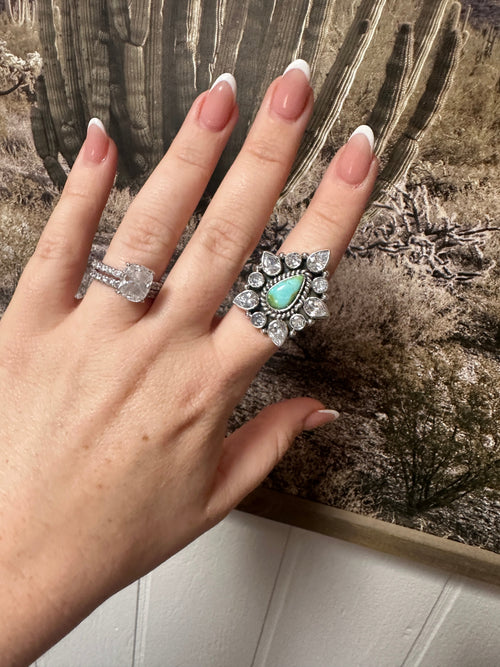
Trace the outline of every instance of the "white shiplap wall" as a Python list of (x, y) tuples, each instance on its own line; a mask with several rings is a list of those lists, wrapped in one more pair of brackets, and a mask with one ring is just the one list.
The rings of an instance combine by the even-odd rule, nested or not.
[(115, 595), (35, 664), (42, 667), (500, 667), (500, 589), (325, 536), (235, 511), (223, 522), (139, 582)]

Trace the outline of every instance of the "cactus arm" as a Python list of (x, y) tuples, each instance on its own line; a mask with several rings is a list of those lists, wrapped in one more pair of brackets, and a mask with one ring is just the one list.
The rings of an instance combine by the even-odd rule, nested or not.
[(67, 101), (65, 84), (57, 52), (52, 0), (40, 0), (39, 19), (39, 28), (41, 41), (44, 46), (44, 71), (51, 116), (60, 149), (67, 162), (72, 165), (78, 153), (80, 142), (74, 129), (70, 125), (72, 117), (71, 111)]
[(163, 19), (163, 12), (164, 0), (152, 3), (151, 9), (151, 24), (148, 39), (145, 46), (145, 52), (147, 71), (147, 80), (149, 84), (147, 88), (147, 102), (149, 111), (152, 145), (151, 163), (154, 165), (158, 163), (164, 154), (163, 143), (163, 111), (161, 101), (163, 97), (163, 76), (158, 74), (162, 71), (163, 47), (162, 41)]
[(47, 171), (53, 183), (62, 188), (66, 181), (66, 174), (57, 160), (58, 152), (58, 145), (55, 130), (50, 112), (49, 105), (44, 79), (41, 75), (36, 83), (37, 102), (38, 106), (31, 106), (31, 122), (33, 138), (36, 150), (42, 160)]
[(145, 44), (149, 34), (151, 15), (151, 0), (135, 0), (129, 2), (130, 24), (130, 41), (133, 45), (143, 47)]
[(302, 36), (300, 52), (300, 57), (304, 59), (310, 64), (311, 67), (313, 86), (315, 82), (315, 73), (317, 63), (324, 49), (328, 44), (327, 36), (333, 22), (336, 0), (312, 0), (309, 12), (308, 21)]
[(108, 0), (108, 8), (110, 20), (118, 34), (119, 37), (122, 42), (128, 42), (131, 40), (130, 29), (130, 19), (128, 7), (128, 0)]
[(443, 34), (426, 87), (409, 122), (405, 131), (396, 143), (388, 158), (386, 165), (379, 177), (369, 202), (380, 201), (387, 189), (401, 181), (406, 175), (412, 163), (417, 157), (419, 149), (419, 143), (442, 107), (450, 87), (459, 62), (462, 45), (462, 34), (455, 26), (458, 3), (454, 3), (450, 11), (448, 25)]
[(225, 4), (220, 0), (204, 0), (201, 9), (202, 10), (199, 33), (197, 72), (196, 78), (197, 84), (197, 90), (200, 92), (208, 88), (213, 81), (213, 77), (216, 53), (220, 47), (220, 37), (222, 29), (223, 5)]
[(261, 99), (271, 80), (280, 75), (290, 62), (299, 57), (299, 50), (302, 36), (309, 18), (311, 0), (296, 0), (286, 3), (281, 2), (276, 4), (272, 17), (270, 26), (260, 52), (260, 59), (263, 64), (261, 80), (259, 82), (259, 99)]
[(88, 116), (80, 90), (78, 69), (75, 51), (73, 42), (75, 33), (76, 20), (73, 0), (60, 0), (61, 24), (61, 48), (59, 51), (59, 57), (66, 84), (68, 102), (74, 121), (75, 129), (79, 136), (83, 137), (85, 130), (85, 120)]
[(289, 179), (281, 196), (280, 201), (296, 184), (309, 169), (323, 146), (334, 124), (337, 119), (354, 80), (358, 69), (374, 34), (385, 4), (385, 0), (362, 0), (354, 19), (332, 67), (329, 72), (317, 98), (314, 113), (299, 151)]
[(392, 125), (393, 129), (397, 124), (416, 88), (423, 69), (442, 23), (449, 1), (450, 0), (424, 0), (419, 14), (415, 23), (414, 32), (414, 43), (413, 66), (408, 78), (407, 89), (407, 93), (395, 115)]
[(140, 174), (145, 174), (151, 164), (152, 139), (150, 131), (145, 90), (145, 68), (143, 47), (137, 46), (126, 42), (124, 49), (125, 90), (130, 128), (134, 166)]
[(402, 24), (397, 34), (393, 50), (386, 67), (386, 76), (373, 109), (367, 123), (372, 129), (376, 138), (374, 151), (378, 156), (383, 152), (388, 138), (394, 129), (399, 110), (405, 99), (409, 77), (412, 67), (413, 45), (413, 32), (411, 24)]

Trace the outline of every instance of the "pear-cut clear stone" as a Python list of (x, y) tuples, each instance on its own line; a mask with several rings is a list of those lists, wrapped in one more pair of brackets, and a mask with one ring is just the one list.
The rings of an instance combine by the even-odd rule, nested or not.
[(258, 272), (253, 272), (249, 275), (248, 279), (248, 283), (251, 287), (255, 288), (259, 288), (263, 286), (265, 282), (265, 278), (262, 273)]
[(299, 331), (305, 328), (307, 322), (304, 316), (299, 313), (295, 313), (290, 319), (290, 324), (292, 328)]
[(237, 295), (233, 301), (234, 304), (241, 308), (245, 310), (250, 310), (254, 308), (258, 305), (259, 301), (259, 297), (256, 293), (251, 290), (245, 290)]
[(273, 320), (269, 325), (267, 330), (270, 338), (275, 345), (279, 347), (284, 343), (287, 338), (288, 334), (288, 328), (285, 322), (281, 320)]
[(312, 282), (312, 286), (313, 290), (317, 293), (323, 294), (323, 293), (327, 292), (328, 288), (328, 281), (324, 278), (318, 277), (320, 278), (315, 278)]
[(307, 265), (308, 269), (314, 273), (318, 273), (324, 270), (328, 263), (330, 258), (330, 250), (321, 250), (313, 253), (308, 257), (307, 261)]
[(262, 256), (262, 266), (265, 273), (270, 276), (275, 276), (279, 274), (282, 270), (282, 266), (280, 258), (273, 254), (265, 250)]
[(327, 308), (323, 300), (315, 297), (310, 297), (304, 302), (303, 307), (304, 310), (308, 316), (316, 319), (328, 317), (329, 313)]
[(266, 325), (267, 319), (266, 315), (263, 313), (259, 311), (260, 312), (255, 312), (251, 317), (251, 321), (254, 327), (261, 329), (262, 328)]
[(285, 262), (287, 266), (291, 269), (296, 269), (301, 265), (302, 261), (302, 257), (300, 253), (293, 252), (286, 255)]
[(128, 264), (124, 270), (116, 292), (130, 301), (138, 303), (143, 302), (146, 298), (149, 292), (154, 276), (153, 271), (141, 265), (133, 264)]

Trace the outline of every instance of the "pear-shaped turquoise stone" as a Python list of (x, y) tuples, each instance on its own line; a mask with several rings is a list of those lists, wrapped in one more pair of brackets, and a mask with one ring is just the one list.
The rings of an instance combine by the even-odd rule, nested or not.
[(282, 310), (287, 308), (294, 302), (302, 287), (305, 278), (304, 275), (295, 275), (279, 282), (270, 288), (267, 294), (267, 302), (274, 310)]

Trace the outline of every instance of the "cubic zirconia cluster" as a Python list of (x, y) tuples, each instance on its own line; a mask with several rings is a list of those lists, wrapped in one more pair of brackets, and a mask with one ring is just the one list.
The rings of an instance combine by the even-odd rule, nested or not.
[(123, 296), (129, 301), (137, 303), (143, 302), (148, 298), (154, 299), (161, 288), (161, 283), (154, 281), (154, 272), (142, 265), (127, 263), (125, 270), (120, 270), (113, 267), (109, 266), (98, 260), (92, 260), (89, 274), (91, 278), (99, 281), (113, 288), (119, 295)]
[(310, 254), (293, 252), (276, 255), (267, 251), (262, 254), (261, 262), (248, 277), (245, 289), (236, 296), (233, 303), (244, 310), (254, 326), (270, 337), (274, 344), (280, 347), (286, 340), (317, 320), (326, 318), (329, 314), (325, 301), (328, 288), (328, 273), (325, 269), (330, 259), (330, 250), (321, 250)]

